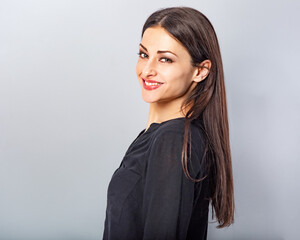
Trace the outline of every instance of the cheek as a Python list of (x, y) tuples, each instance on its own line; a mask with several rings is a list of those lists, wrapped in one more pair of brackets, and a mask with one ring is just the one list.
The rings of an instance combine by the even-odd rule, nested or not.
[(143, 65), (144, 65), (139, 59), (136, 65), (136, 72), (137, 76), (139, 76), (143, 70)]
[(177, 91), (185, 90), (186, 86), (188, 85), (190, 81), (190, 77), (188, 73), (185, 71), (179, 68), (173, 68), (169, 70), (171, 71), (163, 71), (161, 72), (168, 83), (170, 88), (175, 89), (179, 90)]
[(168, 80), (168, 87), (164, 90), (166, 90), (165, 93), (167, 96), (175, 96), (179, 97), (186, 93), (190, 86), (191, 82), (191, 78), (190, 74), (185, 71), (184, 71), (177, 69), (176, 70), (174, 69), (175, 70), (171, 72), (165, 75), (165, 76)]

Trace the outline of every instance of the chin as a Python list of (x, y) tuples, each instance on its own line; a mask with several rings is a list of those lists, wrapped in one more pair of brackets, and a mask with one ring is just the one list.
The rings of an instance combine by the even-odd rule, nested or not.
[(143, 97), (142, 97), (144, 101), (148, 103), (152, 103), (157, 102), (155, 100)]
[(157, 98), (153, 98), (153, 96), (150, 96), (142, 93), (142, 98), (145, 102), (149, 103), (153, 103), (158, 101), (158, 99)]

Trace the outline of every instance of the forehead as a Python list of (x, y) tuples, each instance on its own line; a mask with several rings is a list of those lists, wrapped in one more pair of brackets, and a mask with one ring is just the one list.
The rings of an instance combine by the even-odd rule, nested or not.
[(144, 33), (141, 41), (142, 45), (146, 47), (148, 51), (164, 50), (168, 50), (176, 52), (184, 52), (188, 54), (187, 50), (186, 50), (182, 44), (167, 31), (163, 28), (159, 26), (154, 26), (156, 27), (150, 27), (146, 29)]

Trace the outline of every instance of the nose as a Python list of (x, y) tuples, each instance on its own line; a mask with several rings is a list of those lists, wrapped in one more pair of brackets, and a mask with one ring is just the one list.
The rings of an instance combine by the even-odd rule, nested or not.
[(155, 59), (148, 59), (147, 63), (145, 64), (143, 69), (142, 72), (142, 77), (145, 78), (149, 77), (150, 76), (155, 76), (157, 73), (156, 68), (156, 64)]

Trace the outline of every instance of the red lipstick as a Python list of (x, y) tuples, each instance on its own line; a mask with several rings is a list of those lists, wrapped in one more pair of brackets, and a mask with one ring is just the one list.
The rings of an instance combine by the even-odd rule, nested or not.
[(162, 85), (163, 83), (152, 80), (141, 79), (143, 80), (143, 87), (147, 90), (152, 90), (156, 89)]

